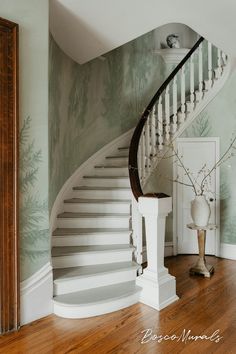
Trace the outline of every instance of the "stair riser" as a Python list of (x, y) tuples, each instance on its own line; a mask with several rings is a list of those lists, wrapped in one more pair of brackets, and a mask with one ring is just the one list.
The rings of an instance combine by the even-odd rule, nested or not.
[(124, 191), (114, 190), (73, 190), (73, 198), (98, 199), (131, 199), (131, 191), (129, 190)]
[(110, 167), (112, 168), (95, 168), (93, 169), (93, 173), (94, 175), (103, 176), (121, 176), (128, 177), (128, 168), (126, 167), (114, 168)]
[(85, 203), (64, 203), (64, 211), (67, 212), (79, 212), (98, 213), (100, 212), (105, 213), (130, 213), (130, 204), (126, 203), (122, 204), (118, 203), (119, 204), (113, 203)]
[(82, 182), (80, 183), (84, 186), (106, 187), (130, 187), (130, 185), (129, 178), (125, 177), (123, 178), (118, 179), (100, 178), (83, 178)]
[(139, 301), (139, 291), (129, 296), (124, 297), (116, 300), (104, 303), (100, 303), (91, 305), (77, 306), (69, 306), (61, 305), (55, 302), (54, 303), (54, 314), (61, 317), (66, 318), (87, 318), (104, 314), (112, 312), (117, 311), (135, 304)]
[(121, 157), (117, 158), (106, 158), (106, 160), (104, 162), (105, 165), (110, 166), (122, 166), (127, 165), (128, 167), (128, 157)]
[(62, 268), (82, 266), (99, 264), (103, 264), (121, 262), (127, 262), (132, 261), (132, 254), (133, 250), (131, 249), (127, 251), (120, 250), (122, 251), (112, 252), (106, 252), (88, 253), (90, 252), (72, 255), (64, 256), (52, 257), (52, 260), (53, 268)]
[(60, 295), (73, 292), (85, 290), (99, 287), (104, 286), (112, 285), (124, 282), (133, 281), (136, 279), (136, 272), (135, 268), (130, 270), (125, 270), (117, 272), (98, 275), (80, 278), (81, 279), (73, 279), (65, 281), (61, 281), (57, 283), (54, 281), (54, 295)]
[(113, 227), (120, 228), (129, 228), (130, 224), (130, 218), (128, 217), (122, 217), (116, 216), (118, 217), (98, 217), (92, 218), (94, 217), (78, 218), (58, 218), (57, 222), (58, 228), (115, 228)]
[(82, 235), (74, 236), (76, 235), (70, 236), (71, 235), (61, 236), (57, 236), (59, 237), (53, 236), (52, 239), (52, 246), (79, 246), (100, 245), (125, 244), (129, 244), (130, 242), (130, 234), (126, 233), (128, 234), (100, 234)]

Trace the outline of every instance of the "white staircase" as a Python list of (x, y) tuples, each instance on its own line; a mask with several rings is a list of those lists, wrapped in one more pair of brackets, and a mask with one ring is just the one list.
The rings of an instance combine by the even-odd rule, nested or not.
[(91, 172), (84, 175), (79, 179), (78, 184), (73, 187), (70, 197), (64, 201), (63, 212), (57, 215), (57, 228), (53, 231), (52, 244), (52, 258), (54, 281), (54, 313), (60, 316), (68, 318), (81, 318), (99, 315), (126, 307), (138, 302), (141, 287), (136, 286), (136, 277), (139, 266), (133, 260), (133, 254), (134, 248), (131, 244), (131, 236), (132, 232), (130, 228), (131, 208), (131, 194), (128, 175), (128, 147), (121, 147), (113, 151), (103, 159), (103, 163), (90, 167)]
[[(207, 42), (203, 52), (203, 39), (202, 37), (157, 92), (144, 112), (135, 130), (130, 144), (130, 131), (106, 146), (93, 156), (75, 172), (60, 192), (53, 208), (52, 259), (54, 279), (54, 313), (65, 318), (82, 318), (103, 314), (121, 309), (141, 301), (156, 308), (161, 309), (177, 299), (175, 287), (175, 280), (164, 266), (164, 248), (165, 216), (170, 210), (171, 198), (164, 195), (150, 195), (146, 198), (142, 190), (156, 164), (169, 145), (174, 141), (219, 91), (227, 79), (229, 72), (228, 60), (225, 54)], [(142, 276), (142, 288), (136, 285), (136, 278), (140, 267), (134, 260), (134, 242), (137, 248), (136, 256), (142, 253), (142, 217), (140, 213), (139, 202), (140, 196), (145, 219), (147, 242), (151, 243), (147, 246), (148, 267)], [(131, 229), (131, 215), (132, 219), (133, 231)], [(158, 233), (159, 238), (154, 237)]]
[[(227, 55), (202, 38), (200, 38), (196, 44), (179, 65), (174, 70), (159, 89), (145, 110), (134, 132), (130, 146), (132, 158), (129, 162), (130, 174), (130, 179), (134, 175), (135, 184), (140, 183), (141, 189), (144, 187), (152, 171), (156, 168), (157, 164), (165, 155), (168, 149), (173, 143), (216, 95), (224, 85), (230, 73), (230, 64)], [(142, 189), (135, 192), (131, 183), (132, 194), (136, 197), (142, 195)]]

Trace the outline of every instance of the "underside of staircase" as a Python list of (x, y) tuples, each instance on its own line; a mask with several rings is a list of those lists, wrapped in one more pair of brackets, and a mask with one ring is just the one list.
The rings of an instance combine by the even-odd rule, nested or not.
[(128, 175), (128, 147), (124, 146), (117, 149), (107, 156), (102, 165), (94, 165), (91, 174), (83, 176), (79, 185), (73, 186), (73, 197), (64, 201), (64, 212), (58, 215), (57, 228), (53, 233), (52, 242), (52, 255), (54, 286), (54, 313), (62, 317), (73, 318), (81, 318), (99, 315), (126, 307), (138, 302), (139, 295), (141, 288), (137, 286), (135, 280), (139, 265), (133, 261), (133, 254), (134, 248), (131, 243), (131, 229), (130, 225), (131, 213), (131, 193)]
[[(164, 254), (164, 248), (160, 251), (157, 247), (164, 247), (164, 234), (165, 227), (161, 227), (163, 234), (163, 242), (157, 246), (156, 241), (157, 237), (148, 237), (148, 230), (154, 230), (160, 243), (160, 232), (156, 228), (157, 223), (154, 218), (154, 227), (147, 228), (147, 222), (145, 218), (146, 234), (147, 240), (154, 240), (154, 250), (149, 243), (147, 258), (148, 265), (143, 278), (143, 288), (135, 284), (141, 267), (136, 262), (138, 253), (133, 244), (141, 246), (140, 255), (142, 251), (142, 215), (135, 212), (135, 202), (138, 206), (140, 197), (144, 206), (148, 205), (149, 193), (144, 204), (145, 195), (143, 189), (149, 177), (166, 151), (181, 134), (214, 97), (225, 83), (229, 73), (228, 58), (222, 51), (214, 47), (207, 41), (203, 47), (204, 38), (200, 38), (195, 45), (158, 90), (145, 110), (134, 131), (132, 138), (128, 135), (124, 139), (104, 150), (101, 158), (93, 157), (85, 173), (76, 175), (67, 192), (61, 201), (52, 236), (52, 255), (54, 294), (54, 313), (59, 316), (69, 318), (84, 318), (103, 314), (121, 309), (136, 303), (143, 297), (150, 299), (143, 303), (151, 304), (156, 303), (156, 298), (162, 296), (162, 304), (150, 305), (159, 310), (176, 300), (174, 277), (169, 275), (163, 260), (154, 259), (153, 255)], [(171, 205), (170, 197), (153, 191), (151, 203), (156, 206), (155, 198), (166, 198), (167, 202), (159, 203), (165, 206)], [(168, 291), (172, 294), (168, 301)], [(149, 258), (152, 264), (149, 270)], [(161, 265), (159, 271), (157, 264)]]

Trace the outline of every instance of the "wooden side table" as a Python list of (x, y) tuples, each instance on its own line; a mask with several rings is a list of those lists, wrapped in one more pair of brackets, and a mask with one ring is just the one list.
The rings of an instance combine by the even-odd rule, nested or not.
[(218, 227), (217, 226), (213, 224), (208, 224), (207, 226), (203, 227), (198, 226), (192, 223), (187, 225), (188, 228), (192, 230), (196, 230), (197, 231), (198, 241), (199, 253), (199, 257), (196, 263), (193, 267), (191, 267), (189, 271), (190, 275), (204, 275), (204, 277), (209, 277), (214, 273), (214, 269), (212, 265), (207, 264), (205, 258), (205, 251), (206, 235), (206, 231), (209, 230), (214, 230)]

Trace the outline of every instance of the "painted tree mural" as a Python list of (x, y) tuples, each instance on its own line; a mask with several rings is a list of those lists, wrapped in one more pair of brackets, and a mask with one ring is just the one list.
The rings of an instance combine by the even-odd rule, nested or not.
[(35, 147), (35, 142), (29, 140), (31, 120), (28, 116), (24, 121), (20, 133), (20, 232), (21, 264), (23, 268), (26, 258), (32, 262), (43, 256), (48, 256), (49, 250), (49, 230), (43, 227), (43, 225), (47, 219), (48, 207), (47, 200), (41, 200), (39, 195), (36, 193), (34, 188), (38, 179), (39, 166), (42, 161), (42, 155), (41, 150), (37, 150)]

